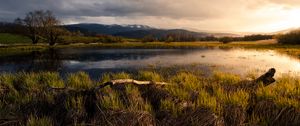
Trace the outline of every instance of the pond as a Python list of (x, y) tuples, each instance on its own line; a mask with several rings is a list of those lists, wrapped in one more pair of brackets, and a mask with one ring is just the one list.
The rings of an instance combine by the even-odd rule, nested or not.
[(250, 71), (265, 71), (272, 67), (276, 68), (278, 73), (283, 73), (298, 74), (300, 71), (300, 60), (296, 58), (270, 50), (260, 51), (256, 50), (236, 49), (205, 48), (204, 48), (200, 49), (63, 49), (51, 50), (44, 52), (33, 51), (31, 53), (0, 58), (0, 72), (12, 72), (12, 73), (20, 71), (57, 71), (63, 75), (71, 72), (84, 71), (90, 74), (93, 78), (97, 78), (102, 74), (106, 72), (134, 71), (155, 66), (156, 67), (185, 66), (195, 67), (195, 69), (202, 69), (208, 72), (208, 68), (212, 68), (223, 71), (244, 75)]

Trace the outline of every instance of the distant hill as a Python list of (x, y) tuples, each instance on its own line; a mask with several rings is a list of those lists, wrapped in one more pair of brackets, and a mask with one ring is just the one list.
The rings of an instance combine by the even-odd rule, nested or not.
[(80, 31), (85, 34), (104, 34), (111, 35), (116, 34), (122, 32), (127, 32), (141, 30), (146, 30), (155, 29), (145, 25), (112, 25), (94, 24), (73, 24), (71, 25), (65, 25), (64, 27), (71, 31)]
[(210, 36), (219, 37), (242, 37), (243, 35), (236, 33), (232, 33), (220, 32), (212, 31), (204, 30), (200, 30), (192, 28), (186, 28), (186, 30), (200, 33), (206, 33), (210, 35)]
[(198, 38), (209, 36), (211, 34), (203, 33), (193, 32), (181, 29), (172, 29), (168, 30), (160, 29), (151, 29), (147, 30), (141, 30), (125, 32), (122, 32), (114, 34), (114, 35), (118, 36), (122, 36), (130, 38), (142, 38), (149, 35), (157, 38), (161, 38), (165, 37), (169, 35), (178, 36), (184, 36)]
[(292, 31), (296, 30), (300, 30), (300, 28), (287, 28), (289, 29), (281, 30), (276, 32), (270, 33), (273, 34), (285, 34)]
[(79, 31), (83, 33), (84, 34), (91, 34), (89, 35), (101, 34), (112, 35), (125, 37), (130, 38), (142, 38), (150, 35), (156, 38), (167, 37), (165, 36), (171, 35), (190, 36), (198, 38), (202, 37), (211, 36), (211, 34), (202, 32), (195, 32), (182, 29), (159, 29), (151, 27), (144, 25), (113, 25), (93, 24), (73, 24), (71, 25), (65, 25), (64, 27), (69, 30), (72, 31)]
[(215, 37), (241, 37), (244, 35), (230, 33), (211, 33), (209, 34)]

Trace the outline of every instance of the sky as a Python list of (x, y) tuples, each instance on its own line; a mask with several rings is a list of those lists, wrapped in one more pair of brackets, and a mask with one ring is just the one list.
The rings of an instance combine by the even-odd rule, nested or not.
[(300, 27), (300, 0), (0, 0), (0, 21), (12, 21), (16, 18), (19, 17), (23, 18), (28, 11), (39, 10), (51, 10), (64, 24), (85, 23), (116, 24), (138, 24), (151, 26), (157, 28), (164, 28), (169, 29), (180, 28), (203, 31), (224, 32), (256, 32), (260, 33), (269, 32), (274, 32), (291, 28), (296, 28)]

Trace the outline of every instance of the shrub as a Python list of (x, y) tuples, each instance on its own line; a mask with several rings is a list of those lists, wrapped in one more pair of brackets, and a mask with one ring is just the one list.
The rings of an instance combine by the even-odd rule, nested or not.
[(278, 42), (278, 43), (285, 44), (300, 44), (300, 30), (294, 30), (296, 31), (292, 31), (288, 33), (280, 35), (277, 35), (276, 38)]
[(229, 43), (235, 40), (232, 39), (234, 38), (228, 37), (221, 37), (223, 38), (219, 38), (219, 41), (225, 44)]

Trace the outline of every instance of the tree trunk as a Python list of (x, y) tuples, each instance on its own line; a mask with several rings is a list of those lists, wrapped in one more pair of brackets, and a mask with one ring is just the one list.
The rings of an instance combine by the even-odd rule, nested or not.
[(50, 41), (49, 44), (51, 46), (55, 45), (55, 42), (54, 41)]
[(37, 44), (38, 42), (38, 38), (35, 36), (31, 38), (33, 44)]

